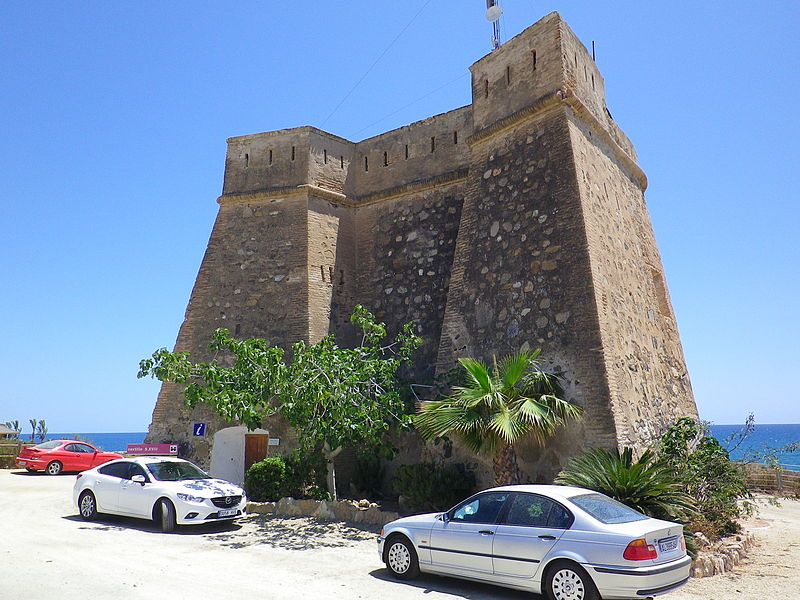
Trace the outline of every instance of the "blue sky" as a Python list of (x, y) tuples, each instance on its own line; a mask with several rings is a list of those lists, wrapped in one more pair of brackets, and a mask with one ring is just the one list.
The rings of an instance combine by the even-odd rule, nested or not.
[[(469, 102), (468, 66), (490, 49), (483, 0), (354, 1), (348, 2), (221, 3), (187, 2), (46, 3), (6, 2), (0, 8), (0, 71), (3, 83), (0, 98), (0, 275), (5, 341), (0, 347), (0, 420), (46, 418), (52, 431), (144, 431), (149, 423), (159, 384), (135, 379), (138, 361), (158, 347), (173, 345), (212, 226), (221, 189), (226, 137), (307, 124), (356, 140)], [(798, 372), (798, 187), (800, 124), (794, 102), (800, 94), (799, 2), (543, 2), (504, 0), (503, 34), (507, 39), (552, 10), (560, 11), (587, 46), (594, 39), (612, 113), (636, 146), (650, 185), (647, 196), (701, 416), (719, 423), (739, 423), (752, 410), (759, 422), (800, 422), (800, 404), (794, 380)], [(329, 114), (421, 7), (423, 11), (331, 118)]]

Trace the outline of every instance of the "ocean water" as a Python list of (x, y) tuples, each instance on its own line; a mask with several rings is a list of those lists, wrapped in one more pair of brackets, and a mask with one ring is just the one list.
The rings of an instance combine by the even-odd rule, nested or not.
[[(800, 424), (756, 425), (754, 430), (748, 437), (731, 455), (733, 460), (752, 459), (753, 455), (762, 454), (770, 448), (778, 450), (790, 444), (800, 442)], [(125, 451), (129, 444), (142, 444), (147, 432), (128, 432), (125, 433), (49, 433), (46, 439), (72, 439), (76, 436), (106, 451)], [(711, 434), (721, 442), (726, 448), (731, 449), (732, 444), (727, 441), (730, 435), (742, 430), (743, 425), (711, 425)], [(790, 470), (800, 471), (800, 450), (793, 452), (778, 452), (777, 457), (782, 466)], [(28, 440), (30, 436), (23, 433), (22, 440)]]
[(770, 449), (778, 451), (776, 455), (781, 465), (788, 470), (800, 471), (800, 449), (794, 452), (785, 452), (780, 450), (791, 444), (800, 442), (800, 424), (756, 424), (755, 429), (736, 450), (732, 449), (733, 443), (727, 441), (730, 436), (743, 429), (743, 425), (711, 425), (711, 434), (725, 447), (732, 451), (731, 458), (735, 460), (752, 460)]
[[(143, 442), (147, 432), (117, 433), (98, 433), (47, 433), (46, 440), (61, 439), (78, 439), (83, 440), (104, 451), (117, 452), (127, 450), (128, 444), (139, 444)], [(30, 438), (30, 433), (26, 434), (24, 433), (20, 436), (23, 441), (28, 441)]]

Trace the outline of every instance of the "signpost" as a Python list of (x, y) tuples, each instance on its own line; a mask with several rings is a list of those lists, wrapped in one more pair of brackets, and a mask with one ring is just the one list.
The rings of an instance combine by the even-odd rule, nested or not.
[(132, 456), (151, 455), (159, 455), (176, 456), (178, 453), (178, 444), (129, 444), (127, 448), (127, 454)]
[(206, 423), (201, 422), (193, 423), (193, 436), (198, 437), (205, 437), (206, 429)]

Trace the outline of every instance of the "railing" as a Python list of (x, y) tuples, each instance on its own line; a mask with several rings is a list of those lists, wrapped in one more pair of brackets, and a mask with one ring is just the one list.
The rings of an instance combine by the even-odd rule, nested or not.
[(746, 476), (746, 481), (748, 488), (754, 491), (758, 491), (781, 494), (796, 495), (800, 496), (800, 472), (788, 470), (783, 467), (792, 468), (800, 468), (796, 465), (783, 465), (779, 468), (773, 468), (758, 464), (746, 464), (742, 466)]

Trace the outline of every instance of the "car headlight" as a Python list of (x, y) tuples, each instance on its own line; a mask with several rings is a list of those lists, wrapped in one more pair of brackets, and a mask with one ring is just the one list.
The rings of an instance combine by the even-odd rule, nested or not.
[(180, 500), (193, 503), (203, 503), (205, 500), (205, 498), (195, 496), (187, 494), (179, 493), (178, 492), (177, 496)]

